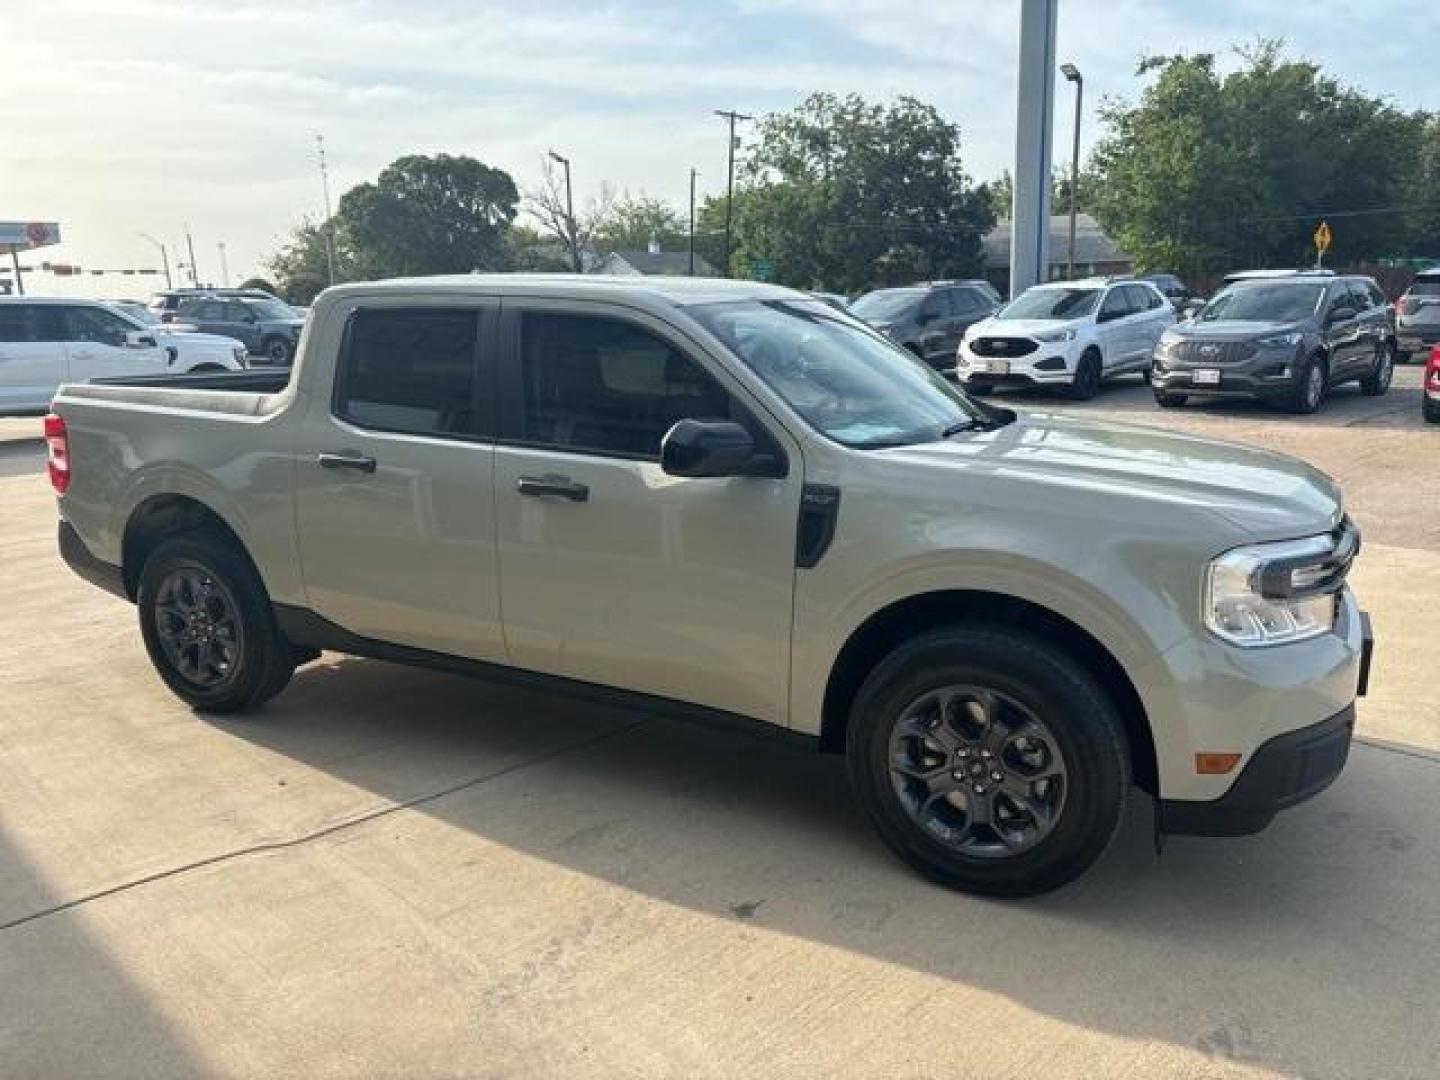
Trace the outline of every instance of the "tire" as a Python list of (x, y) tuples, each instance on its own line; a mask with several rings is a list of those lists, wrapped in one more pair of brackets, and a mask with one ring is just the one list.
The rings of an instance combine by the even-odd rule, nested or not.
[(1436, 424), (1440, 424), (1440, 402), (1432, 399), (1427, 396), (1423, 398), (1422, 411), (1424, 420), (1429, 423)]
[(287, 365), (291, 362), (293, 349), (291, 343), (283, 337), (273, 336), (262, 341), (262, 353), (270, 363), (278, 365)]
[(252, 709), (282, 691), (304, 653), (291, 647), (278, 629), (267, 593), (251, 563), (228, 536), (203, 529), (179, 534), (162, 542), (148, 558), (140, 574), (137, 603), (142, 635), (152, 663), (169, 688), (186, 703), (203, 712), (222, 714)]
[(1148, 365), (1139, 371), (1142, 384), (1147, 386), (1151, 384), (1152, 380), (1152, 368)]
[(1397, 364), (1404, 364), (1409, 363), (1412, 355), (1410, 351), (1396, 349), (1394, 356), (1394, 362)]
[(1155, 390), (1153, 395), (1157, 403), (1161, 408), (1173, 409), (1182, 407), (1188, 402), (1188, 395)]
[(1328, 387), (1328, 369), (1325, 359), (1317, 354), (1312, 354), (1298, 373), (1295, 385), (1284, 402), (1285, 408), (1292, 413), (1304, 415), (1315, 413), (1323, 401)]
[[(1131, 770), (1123, 723), (1114, 704), (1086, 669), (1061, 649), (1025, 631), (999, 626), (958, 626), (925, 634), (898, 647), (868, 676), (852, 707), (847, 735), (847, 764), (855, 795), (874, 830), (899, 857), (923, 875), (946, 886), (985, 896), (1022, 897), (1054, 890), (1079, 876), (1104, 853), (1119, 827), (1129, 790)], [(1009, 794), (1019, 786), (1029, 796), (1030, 812)], [(998, 823), (993, 827), (971, 817), (971, 806)], [(1061, 772), (1027, 781), (1024, 773), (1056, 769)], [(971, 803), (971, 791), (987, 787), (979, 802)], [(1015, 734), (1022, 726), (1035, 737)], [(989, 715), (988, 726), (975, 718)]]
[(1392, 382), (1395, 352), (1393, 345), (1382, 341), (1376, 348), (1372, 372), (1359, 380), (1362, 393), (1368, 396), (1379, 396), (1387, 392)]
[(185, 374), (204, 374), (220, 372), (227, 370), (224, 366), (218, 364), (208, 363), (202, 363), (188, 370)]
[(1069, 396), (1075, 400), (1092, 400), (1099, 392), (1103, 373), (1101, 355), (1094, 347), (1085, 350), (1078, 363), (1074, 379), (1069, 391)]
[(962, 388), (969, 394), (979, 397), (987, 396), (993, 393), (994, 389), (992, 385), (981, 383), (967, 383)]

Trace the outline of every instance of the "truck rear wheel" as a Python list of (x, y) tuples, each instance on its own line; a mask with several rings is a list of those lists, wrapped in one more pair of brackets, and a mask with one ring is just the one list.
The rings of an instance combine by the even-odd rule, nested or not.
[(1083, 666), (1044, 639), (1007, 627), (955, 627), (926, 634), (899, 647), (873, 670), (855, 699), (847, 733), (847, 758), (852, 785), (869, 821), (889, 848), (922, 874), (949, 887), (988, 896), (1017, 897), (1047, 892), (1076, 878), (1102, 855), (1118, 829), (1132, 776), (1122, 720), (1110, 698)]
[(266, 591), (251, 564), (228, 537), (208, 529), (182, 533), (159, 544), (144, 564), (139, 581), (137, 604), (143, 639), (152, 663), (169, 688), (189, 705), (204, 712), (229, 713), (255, 707), (282, 691), (293, 673), (297, 656), (278, 630)]

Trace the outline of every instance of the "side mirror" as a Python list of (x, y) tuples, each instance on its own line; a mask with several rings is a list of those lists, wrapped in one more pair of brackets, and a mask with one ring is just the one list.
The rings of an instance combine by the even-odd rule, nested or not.
[(1187, 319), (1194, 318), (1205, 306), (1205, 301), (1198, 298), (1191, 298), (1182, 302), (1179, 307), (1179, 313), (1182, 318)]
[(156, 347), (157, 342), (153, 334), (143, 331), (128, 331), (125, 335), (125, 346), (131, 348), (145, 348)]
[(1106, 323), (1118, 319), (1129, 312), (1119, 310), (1112, 310), (1108, 311), (1102, 310), (1097, 315), (1096, 319), (1097, 323)]
[(661, 468), (669, 475), (693, 478), (773, 474), (775, 463), (770, 456), (758, 452), (754, 438), (746, 427), (733, 421), (684, 419), (675, 423), (664, 436), (661, 443)]
[(1357, 314), (1356, 310), (1348, 306), (1341, 306), (1331, 311), (1326, 319), (1327, 325), (1334, 325), (1355, 318)]

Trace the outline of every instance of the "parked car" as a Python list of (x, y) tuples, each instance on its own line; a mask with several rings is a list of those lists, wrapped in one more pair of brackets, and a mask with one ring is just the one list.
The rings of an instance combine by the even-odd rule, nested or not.
[(957, 347), (967, 328), (991, 315), (999, 305), (998, 295), (989, 283), (976, 281), (956, 282), (945, 281), (872, 291), (856, 299), (849, 307), (850, 312), (938, 370), (951, 371), (955, 366)]
[(160, 334), (133, 317), (109, 305), (95, 301), (12, 296), (0, 298), (0, 416), (43, 412), (61, 384), (102, 377), (237, 370), (245, 366), (245, 349), (239, 342), (218, 336), (189, 333)]
[(1334, 482), (1310, 466), (1275, 453), (1165, 431), (1054, 415), (1027, 416), (979, 403), (872, 331), (804, 294), (748, 281), (468, 275), (338, 286), (320, 295), (294, 371), (211, 377), (200, 390), (158, 382), (63, 389), (46, 424), (62, 555), (80, 575), (138, 604), (140, 632), (160, 677), (187, 704), (213, 714), (251, 709), (282, 690), (296, 666), (326, 648), (487, 676), (701, 719), (757, 724), (817, 750), (844, 751), (857, 799), (882, 839), (922, 874), (981, 894), (1022, 895), (1057, 887), (1089, 867), (1113, 838), (1134, 781), (1154, 793), (1167, 832), (1246, 833), (1327, 785), (1343, 767), (1370, 657), (1368, 625), (1345, 581), (1360, 542)]
[(1137, 279), (1153, 284), (1169, 301), (1178, 314), (1184, 310), (1187, 304), (1196, 299), (1196, 295), (1178, 276), (1168, 273), (1151, 273), (1138, 275)]
[(1440, 268), (1419, 273), (1405, 292), (1397, 301), (1395, 307), (1397, 338), (1396, 361), (1405, 362), (1414, 354), (1424, 356), (1430, 347), (1440, 343)]
[(163, 321), (159, 314), (145, 303), (133, 300), (104, 300), (103, 303), (122, 312), (148, 327), (161, 332), (196, 332), (197, 328), (190, 324)]
[(182, 301), (197, 297), (209, 296), (261, 300), (279, 300), (267, 292), (257, 289), (238, 289), (194, 287), (162, 290), (153, 294), (150, 304), (151, 309), (166, 323), (176, 321), (178, 309)]
[(1154, 350), (1151, 384), (1157, 402), (1164, 407), (1182, 407), (1191, 395), (1257, 397), (1297, 413), (1315, 412), (1331, 387), (1357, 380), (1364, 394), (1381, 395), (1390, 387), (1395, 356), (1393, 316), (1379, 287), (1368, 277), (1295, 275), (1239, 281), (1218, 293), (1194, 319), (1168, 330)]
[(1440, 343), (1432, 347), (1424, 374), (1422, 406), (1424, 419), (1431, 423), (1440, 423)]
[(1077, 399), (1094, 398), (1104, 379), (1128, 373), (1147, 373), (1151, 350), (1166, 328), (1176, 323), (1174, 310), (1154, 284), (1133, 280), (1096, 279), (1033, 286), (989, 318), (974, 325), (965, 333), (958, 355), (957, 377), (966, 388), (983, 394), (998, 387), (1049, 386), (1066, 388)]
[(305, 320), (284, 303), (273, 298), (227, 297), (206, 295), (183, 298), (177, 310), (177, 317), (197, 326), (201, 331), (232, 337), (244, 343), (250, 353), (273, 365), (286, 366), (292, 360)]

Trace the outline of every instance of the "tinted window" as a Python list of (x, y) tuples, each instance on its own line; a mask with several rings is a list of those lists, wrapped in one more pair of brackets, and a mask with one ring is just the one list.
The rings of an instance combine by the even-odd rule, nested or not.
[(1407, 291), (1407, 295), (1418, 296), (1440, 296), (1440, 277), (1425, 276), (1427, 277), (1417, 277)]
[(631, 457), (658, 458), (662, 436), (680, 419), (732, 419), (728, 394), (704, 371), (662, 339), (632, 324), (601, 317), (528, 313), (522, 319), (523, 440), (570, 450)]
[(931, 319), (948, 318), (952, 314), (944, 291), (936, 291), (927, 296), (919, 310), (919, 315), (922, 320)]
[(463, 435), (476, 433), (474, 410), (476, 313), (456, 310), (407, 310), (362, 310), (351, 320), (341, 361), (336, 398), (336, 413), (364, 427), (405, 433)]
[(1387, 301), (1384, 294), (1374, 282), (1365, 282), (1364, 286), (1370, 298), (1372, 306), (1382, 307), (1386, 305)]
[(245, 305), (237, 300), (231, 300), (226, 303), (225, 308), (225, 320), (232, 322), (244, 322), (248, 320), (248, 311)]
[(42, 305), (17, 304), (0, 304), (0, 342), (13, 343), (51, 342), (59, 340), (59, 335), (55, 330), (51, 311)]
[(1073, 319), (1088, 315), (1094, 311), (1102, 290), (1092, 287), (1068, 287), (1050, 286), (1029, 289), (996, 314), (1000, 319)]
[(1215, 296), (1197, 317), (1202, 321), (1235, 320), (1281, 322), (1291, 322), (1307, 318), (1313, 315), (1324, 291), (1322, 286), (1311, 283), (1277, 282), (1256, 282), (1238, 284), (1224, 290)]
[(923, 290), (916, 288), (900, 288), (874, 291), (858, 298), (850, 307), (851, 313), (866, 321), (884, 321), (901, 318), (924, 296)]
[(1353, 306), (1360, 312), (1367, 312), (1376, 305), (1370, 293), (1364, 282), (1355, 281), (1350, 283), (1350, 295)]
[(977, 291), (969, 289), (954, 289), (949, 291), (952, 304), (957, 315), (967, 317), (978, 313), (989, 308)]
[(117, 346), (124, 346), (127, 332), (136, 328), (113, 313), (96, 307), (63, 307), (64, 341), (86, 342)]
[(1122, 317), (1131, 313), (1132, 308), (1127, 294), (1128, 290), (1122, 286), (1110, 290), (1105, 297), (1100, 308), (1099, 316), (1115, 318)]

